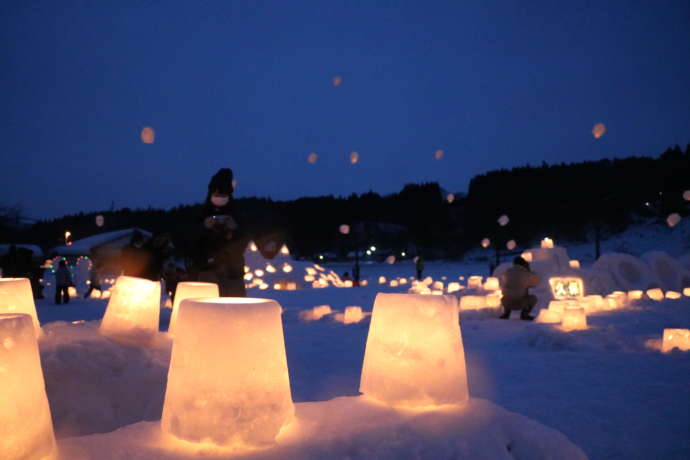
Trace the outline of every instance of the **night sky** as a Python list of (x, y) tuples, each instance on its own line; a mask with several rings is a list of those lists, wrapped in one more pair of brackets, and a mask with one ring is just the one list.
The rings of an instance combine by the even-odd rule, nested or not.
[[(16, 0), (0, 4), (0, 204), (21, 204), (28, 215), (37, 218), (123, 207), (168, 207), (202, 201), (209, 178), (220, 167), (232, 167), (238, 182), (236, 196), (260, 196), (281, 199), (330, 194), (341, 195), (370, 191), (393, 194), (408, 182), (437, 181), (449, 192), (465, 192), (471, 177), (491, 169), (661, 153), (668, 145), (690, 143), (690, 1), (673, 1), (403, 2), (287, 1), (95, 1), (89, 2)], [(144, 145), (139, 134), (146, 125), (156, 129), (155, 143)], [(604, 122), (608, 132), (598, 140), (591, 135), (593, 125)], [(359, 152), (359, 163), (349, 164), (351, 151)], [(306, 160), (312, 151), (319, 155), (315, 165)], [(444, 149), (443, 159), (433, 158), (437, 149)], [(335, 76), (343, 78), (339, 87), (332, 84)]]

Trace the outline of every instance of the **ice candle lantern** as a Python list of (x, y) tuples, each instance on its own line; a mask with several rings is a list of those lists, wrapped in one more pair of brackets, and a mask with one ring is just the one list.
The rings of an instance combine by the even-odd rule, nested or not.
[(189, 298), (215, 298), (219, 297), (219, 288), (216, 283), (200, 282), (180, 282), (177, 286), (175, 296), (175, 300), (173, 304), (170, 322), (168, 332), (173, 334), (177, 316), (179, 315), (179, 308), (182, 301)]
[(153, 338), (158, 331), (160, 308), (160, 283), (144, 279), (127, 276), (119, 276), (117, 280), (100, 326), (100, 332), (104, 335), (117, 340), (128, 342), (148, 341)]
[(28, 314), (31, 318), (37, 336), (41, 334), (41, 328), (38, 319), (31, 286), (29, 278), (0, 278), (0, 313), (21, 313)]
[(291, 396), (281, 316), (281, 306), (274, 301), (266, 299), (225, 297), (212, 299), (187, 299), (182, 302), (171, 357), (161, 423), (162, 430), (182, 440), (198, 443), (207, 442), (226, 447), (249, 448), (272, 445), (282, 427), (288, 424), (294, 416), (294, 406)]
[(429, 296), (414, 294), (393, 294), (379, 293), (375, 300), (366, 346), (360, 385), (360, 392), (388, 405), (421, 408), (451, 404), (456, 405), (466, 402), (469, 397), (466, 367), (456, 298), (452, 296)]
[(561, 323), (562, 328), (566, 331), (579, 330), (587, 329), (587, 323), (585, 309), (582, 307), (566, 307), (563, 314), (562, 325)]
[(544, 238), (541, 242), (541, 248), (546, 249), (550, 249), (554, 247), (554, 243), (552, 239), (547, 237), (548, 238)]
[(34, 324), (31, 315), (22, 313), (6, 313), (0, 315), (0, 401), (0, 459), (38, 459), (51, 458), (55, 450), (55, 442), (50, 410), (45, 390), (45, 385), (40, 360)]
[(682, 351), (690, 351), (690, 329), (664, 329), (663, 333), (662, 352), (670, 352), (674, 348), (678, 348)]
[(469, 276), (467, 285), (468, 289), (481, 289), (482, 287), (482, 281), (483, 277), (478, 275)]

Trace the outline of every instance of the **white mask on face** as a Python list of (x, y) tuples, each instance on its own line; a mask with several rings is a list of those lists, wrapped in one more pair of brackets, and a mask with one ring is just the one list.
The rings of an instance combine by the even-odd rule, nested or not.
[(211, 196), (211, 201), (214, 206), (221, 207), (225, 206), (229, 201), (229, 197), (225, 197)]

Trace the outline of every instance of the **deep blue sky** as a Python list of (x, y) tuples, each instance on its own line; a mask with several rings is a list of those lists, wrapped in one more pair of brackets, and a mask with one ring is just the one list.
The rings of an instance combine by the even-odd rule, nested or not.
[[(568, 162), (634, 155), (656, 155), (669, 145), (690, 143), (690, 1), (574, 1), (437, 2), (249, 1), (97, 1), (89, 2), (16, 0), (0, 4), (0, 204), (20, 203), (35, 218), (116, 207), (165, 207), (202, 200), (211, 174), (219, 167), (232, 167), (238, 181), (237, 196), (265, 196), (283, 200), (310, 195), (398, 191), (406, 182), (437, 181), (449, 191), (465, 191), (472, 176), (493, 169), (526, 164)], [(156, 143), (147, 146), (140, 141), (139, 131), (148, 124), (156, 130)], [(604, 122), (609, 130), (599, 141), (592, 138), (592, 125)], [(360, 152), (360, 163), (349, 165), (350, 151)], [(320, 155), (316, 165), (306, 162), (310, 151)], [(344, 79), (338, 88), (330, 83), (336, 74)], [(446, 151), (443, 160), (434, 160), (435, 149)]]

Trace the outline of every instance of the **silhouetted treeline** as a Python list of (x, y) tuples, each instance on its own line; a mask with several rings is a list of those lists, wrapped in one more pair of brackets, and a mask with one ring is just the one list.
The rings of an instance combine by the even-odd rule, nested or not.
[[(528, 166), (488, 172), (472, 178), (467, 195), (456, 193), (456, 200), (448, 204), (445, 193), (437, 183), (408, 184), (399, 193), (382, 196), (373, 192), (345, 197), (323, 196), (284, 201), (257, 198), (236, 199), (242, 221), (260, 245), (272, 241), (279, 247), (285, 241), (294, 254), (307, 258), (326, 251), (342, 256), (356, 248), (363, 249), (370, 245), (412, 253), (421, 250), (427, 258), (461, 256), (466, 250), (478, 247), (479, 241), (486, 236), (502, 243), (507, 239), (515, 239), (519, 247), (530, 246), (546, 235), (558, 239), (588, 239), (595, 228), (604, 233), (623, 231), (635, 215), (649, 215), (662, 219), (671, 212), (687, 213), (682, 198), (683, 191), (690, 188), (690, 144), (684, 152), (678, 146), (668, 149), (657, 158), (639, 157), (555, 165)], [(0, 236), (7, 242), (13, 241), (39, 244), (46, 249), (62, 244), (65, 230), (70, 230), (76, 240), (100, 232), (138, 226), (156, 233), (169, 232), (181, 255), (194, 251), (194, 242), (200, 226), (200, 205), (184, 205), (167, 210), (153, 209), (121, 210), (72, 215), (48, 221), (41, 221), (19, 233), (4, 231)], [(511, 217), (508, 226), (500, 230), (496, 221), (502, 213)], [(350, 224), (351, 232), (346, 237), (338, 231), (341, 224)], [(99, 213), (105, 217), (105, 226), (96, 227), (95, 218)]]

